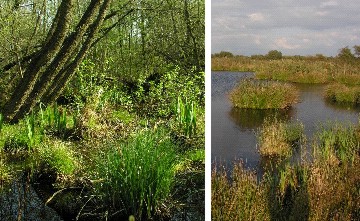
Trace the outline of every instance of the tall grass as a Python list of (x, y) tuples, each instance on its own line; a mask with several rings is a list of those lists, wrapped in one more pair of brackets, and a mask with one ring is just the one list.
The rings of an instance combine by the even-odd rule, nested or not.
[(360, 104), (360, 86), (348, 86), (344, 84), (336, 83), (328, 85), (325, 89), (325, 97), (333, 102), (346, 103)]
[(267, 170), (259, 183), (255, 182), (254, 173), (238, 168), (244, 168), (235, 164), (230, 177), (226, 172), (214, 169), (212, 173), (212, 215), (215, 220), (307, 220), (311, 221), (324, 220), (358, 220), (360, 216), (360, 193), (359, 189), (360, 177), (360, 167), (359, 128), (342, 126), (337, 124), (333, 124), (328, 127), (321, 127), (312, 146), (314, 150), (311, 161), (303, 162), (293, 165), (286, 161), (277, 165), (277, 170)]
[(240, 108), (265, 109), (283, 109), (289, 107), (298, 101), (299, 94), (298, 89), (294, 86), (290, 84), (275, 82), (254, 81), (247, 79), (243, 79), (230, 93), (230, 99), (234, 106)]
[(215, 167), (212, 172), (211, 199), (211, 210), (212, 220), (216, 221), (229, 220), (271, 220), (267, 206), (267, 201), (265, 195), (265, 187), (261, 184), (257, 184), (256, 174), (248, 171), (243, 168), (242, 164), (234, 164), (232, 173), (232, 177), (229, 177), (225, 168)]
[(353, 127), (346, 127), (339, 124), (335, 124), (328, 128), (323, 128), (317, 133), (316, 137), (318, 141), (316, 146), (315, 144), (313, 150), (313, 155), (318, 158), (323, 160), (327, 163), (334, 165), (342, 163), (342, 164), (346, 163), (353, 162), (356, 155), (360, 153), (360, 144), (358, 131)]
[(335, 59), (328, 59), (324, 60), (316, 59), (304, 59), (286, 58), (279, 60), (254, 59), (246, 57), (239, 57), (223, 58), (216, 57), (212, 58), (212, 70), (217, 71), (247, 71), (255, 72), (258, 79), (268, 79), (301, 83), (320, 83), (339, 82), (345, 84), (356, 85), (360, 85), (360, 66), (356, 63), (351, 64), (342, 62)]
[(268, 120), (266, 120), (261, 128), (260, 128), (258, 136), (259, 142), (259, 147), (260, 147), (259, 151), (262, 156), (277, 157), (287, 157), (291, 155), (292, 151), (292, 147), (295, 143), (303, 140), (304, 136), (303, 134), (304, 130), (304, 126), (299, 122), (290, 123), (286, 123), (282, 121), (276, 120), (272, 122)]
[(41, 104), (40, 107), (39, 118), (41, 130), (48, 133), (53, 133), (61, 137), (64, 137), (68, 129), (67, 126), (71, 124), (70, 123), (68, 119), (69, 118), (73, 120), (72, 125), (72, 127), (75, 127), (76, 123), (76, 115), (68, 117), (66, 108), (59, 109), (61, 108), (56, 104), (52, 105), (54, 106), (49, 106), (44, 110), (43, 111)]
[(171, 188), (174, 181), (176, 157), (173, 144), (171, 142), (169, 137), (164, 129), (159, 129), (140, 132), (127, 142), (116, 144), (101, 158), (97, 162), (98, 179), (104, 180), (96, 187), (108, 205), (113, 205), (116, 210), (121, 210), (124, 216), (134, 215), (137, 220), (149, 219), (155, 216), (165, 206), (164, 202), (168, 199)]

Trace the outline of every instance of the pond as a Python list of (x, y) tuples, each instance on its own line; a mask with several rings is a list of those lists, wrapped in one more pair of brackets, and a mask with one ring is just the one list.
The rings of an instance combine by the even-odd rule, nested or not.
[(359, 108), (339, 106), (327, 101), (323, 97), (324, 89), (325, 85), (294, 84), (300, 89), (300, 102), (296, 104), (288, 110), (282, 111), (260, 110), (252, 110), (233, 108), (228, 98), (228, 94), (237, 84), (243, 78), (254, 78), (254, 73), (234, 72), (212, 72), (211, 78), (211, 150), (212, 162), (222, 162), (226, 164), (231, 165), (234, 160), (243, 160), (245, 167), (257, 170), (260, 169), (260, 156), (258, 152), (256, 134), (259, 128), (262, 124), (265, 118), (273, 116), (288, 121), (299, 121), (303, 123), (305, 128), (305, 135), (309, 141), (319, 126), (331, 122), (336, 122), (349, 125), (358, 123), (359, 112)]

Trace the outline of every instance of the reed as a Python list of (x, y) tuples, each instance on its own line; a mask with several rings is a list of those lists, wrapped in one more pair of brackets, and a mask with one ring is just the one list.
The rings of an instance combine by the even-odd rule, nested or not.
[(266, 196), (266, 190), (265, 186), (261, 184), (257, 184), (256, 174), (245, 169), (241, 163), (235, 163), (232, 172), (232, 177), (228, 177), (228, 173), (223, 167), (215, 167), (212, 172), (211, 199), (211, 210), (212, 220), (216, 221), (229, 220), (271, 220), (270, 214), (268, 210)]
[(325, 88), (325, 97), (330, 100), (334, 102), (344, 103), (348, 103), (359, 104), (360, 102), (360, 86), (351, 86), (343, 84), (338, 83), (334, 83), (329, 85)]
[(352, 163), (354, 161), (354, 157), (359, 153), (360, 149), (360, 142), (357, 130), (353, 126), (347, 127), (343, 126), (339, 124), (334, 124), (327, 128), (323, 128), (316, 134), (317, 144), (313, 146), (313, 155), (317, 158), (323, 160), (327, 163), (332, 165)]
[(290, 84), (270, 81), (266, 82), (260, 81), (255, 81), (247, 79), (243, 79), (230, 93), (230, 99), (234, 107), (242, 108), (263, 109), (284, 109), (289, 107), (298, 101), (299, 93), (298, 89), (294, 86)]
[(356, 63), (345, 63), (335, 59), (317, 59), (305, 58), (301, 59), (293, 58), (284, 58), (280, 60), (257, 59), (241, 56), (237, 56), (233, 57), (212, 57), (212, 71), (238, 71), (255, 72), (258, 79), (267, 79), (300, 83), (324, 83), (337, 82), (352, 85), (360, 85), (360, 66)]
[(293, 165), (287, 159), (276, 165), (276, 169), (266, 170), (260, 182), (256, 182), (255, 173), (246, 170), (235, 163), (232, 171), (228, 172), (218, 167), (214, 168), (212, 172), (212, 215), (215, 220), (307, 220), (311, 221), (324, 220), (357, 220), (359, 216), (360, 200), (359, 184), (360, 180), (360, 168), (359, 127), (346, 127), (335, 123), (320, 127), (312, 146), (314, 150), (311, 161), (306, 161)]
[(260, 130), (258, 134), (259, 146), (260, 147), (259, 151), (262, 156), (277, 157), (289, 157), (292, 152), (292, 147), (297, 141), (302, 141), (303, 137), (304, 128), (303, 124), (299, 122), (291, 123), (286, 123), (281, 121), (275, 120), (272, 122), (266, 120)]

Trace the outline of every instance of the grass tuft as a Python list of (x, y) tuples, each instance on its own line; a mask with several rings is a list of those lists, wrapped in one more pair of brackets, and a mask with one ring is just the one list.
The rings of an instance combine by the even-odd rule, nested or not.
[(284, 109), (289, 107), (298, 101), (299, 94), (298, 89), (294, 86), (290, 84), (275, 82), (267, 81), (269, 82), (259, 81), (255, 81), (247, 79), (243, 79), (230, 93), (230, 99), (234, 106), (240, 108), (265, 109)]
[(348, 103), (359, 104), (360, 102), (360, 86), (349, 86), (342, 84), (338, 83), (334, 83), (327, 86), (325, 90), (325, 97), (330, 100), (334, 102), (344, 103)]
[(173, 144), (171, 142), (169, 137), (164, 129), (159, 128), (155, 130), (149, 130), (140, 132), (132, 138), (127, 143), (116, 144), (110, 148), (103, 157), (99, 158), (97, 165), (98, 177), (96, 178), (103, 181), (97, 187), (98, 192), (101, 194), (106, 202), (118, 209), (123, 209), (123, 215), (126, 216), (133, 214), (137, 220), (152, 218), (161, 208), (164, 202), (169, 196), (170, 191), (174, 181), (176, 157)]
[(258, 136), (260, 149), (259, 149), (261, 156), (278, 157), (287, 157), (291, 155), (292, 151), (292, 146), (304, 138), (303, 131), (304, 133), (304, 128), (303, 124), (299, 122), (291, 123), (287, 123), (280, 121), (276, 120), (273, 122), (266, 120), (263, 125), (259, 132)]

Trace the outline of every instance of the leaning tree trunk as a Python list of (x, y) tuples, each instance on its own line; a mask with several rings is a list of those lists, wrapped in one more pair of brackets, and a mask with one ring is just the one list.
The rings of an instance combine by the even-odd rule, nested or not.
[[(20, 109), (23, 105), (25, 101), (29, 96), (40, 74), (40, 71), (42, 67), (47, 65), (53, 56), (59, 51), (64, 40), (69, 26), (70, 20), (71, 11), (73, 4), (73, 0), (63, 0), (58, 9), (57, 14), (54, 18), (64, 18), (59, 22), (54, 22), (50, 30), (54, 30), (50, 33), (51, 37), (48, 36), (47, 39), (48, 39), (42, 48), (31, 61), (28, 66), (20, 81), (15, 88), (14, 92), (4, 107), (4, 112), (5, 120), (10, 122), (14, 120), (14, 116), (18, 113)], [(60, 21), (59, 19), (55, 19), (55, 21)]]
[[(79, 65), (90, 47), (104, 19), (106, 11), (109, 8), (111, 0), (91, 0), (90, 4), (76, 27), (74, 32), (68, 34), (68, 27), (70, 23), (70, 15), (73, 4), (73, 0), (63, 0), (59, 8), (52, 27), (49, 32), (46, 43), (36, 56), (30, 63), (23, 77), (9, 100), (4, 107), (4, 112), (5, 120), (9, 122), (16, 122), (26, 114), (40, 101), (46, 103), (54, 101), (70, 79), (74, 74), (76, 69)], [(83, 38), (86, 41), (82, 42)]]

